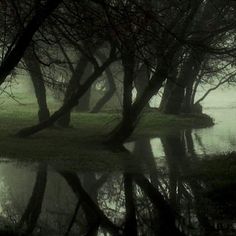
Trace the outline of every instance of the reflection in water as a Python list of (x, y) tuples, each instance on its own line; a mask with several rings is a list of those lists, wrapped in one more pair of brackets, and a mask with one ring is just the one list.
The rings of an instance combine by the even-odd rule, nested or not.
[[(236, 108), (232, 109), (208, 109), (207, 114), (214, 118), (215, 122), (214, 126), (208, 128), (196, 129), (188, 132), (191, 137), (188, 138), (189, 142), (193, 142), (192, 146), (194, 146), (194, 150), (199, 157), (207, 155), (219, 154), (223, 154), (229, 152), (236, 151), (236, 135), (234, 127), (235, 127), (236, 113)], [(156, 137), (151, 139), (151, 143), (153, 155), (159, 159), (165, 155), (160, 137)], [(134, 151), (134, 142), (124, 144), (129, 149), (127, 150)], [(175, 132), (174, 128), (171, 132)]]
[[(58, 170), (41, 163), (37, 165), (35, 170), (24, 167), (17, 167), (10, 163), (1, 163), (0, 168), (1, 191), (2, 195), (0, 199), (1, 213), (0, 221), (1, 225), (0, 235), (116, 235), (175, 235), (179, 236), (190, 235), (204, 235), (208, 236), (215, 235), (236, 235), (236, 216), (232, 213), (236, 210), (235, 189), (225, 186), (218, 189), (212, 187), (212, 178), (191, 177), (193, 163), (197, 158), (191, 132), (187, 131), (179, 131), (161, 138), (166, 161), (165, 171), (157, 167), (150, 141), (134, 143), (133, 151), (134, 155), (142, 155), (143, 163), (140, 163), (140, 169), (135, 172), (128, 172), (125, 167), (123, 173), (78, 173), (67, 170)], [(230, 186), (236, 186), (232, 182)], [(145, 163), (146, 168), (142, 169)], [(13, 178), (11, 173), (15, 173)], [(224, 192), (219, 191), (224, 188)]]
[(18, 225), (17, 226), (17, 230), (20, 231), (25, 232), (26, 235), (31, 234), (36, 226), (38, 218), (40, 214), (43, 200), (46, 186), (47, 178), (47, 172), (46, 165), (42, 164), (40, 164), (37, 173), (35, 183), (32, 194), (29, 200), (26, 208), (23, 214), (22, 215)]

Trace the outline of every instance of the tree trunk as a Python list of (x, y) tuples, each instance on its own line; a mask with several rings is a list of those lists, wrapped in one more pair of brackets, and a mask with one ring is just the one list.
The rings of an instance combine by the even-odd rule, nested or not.
[(192, 99), (194, 91), (193, 87), (194, 85), (194, 83), (197, 79), (201, 69), (202, 64), (204, 61), (205, 57), (205, 53), (198, 53), (198, 55), (195, 55), (195, 59), (193, 62), (192, 66), (192, 70), (189, 76), (189, 79), (188, 79), (185, 91), (185, 94), (182, 106), (182, 112), (186, 113), (190, 113), (194, 112), (194, 107), (192, 103)]
[(172, 91), (175, 85), (174, 81), (170, 80), (167, 80), (164, 87), (164, 90), (161, 100), (159, 107), (159, 110), (163, 112), (166, 106), (166, 104), (168, 101), (170, 94), (171, 96), (171, 91)]
[[(82, 96), (77, 107), (76, 106), (76, 111), (85, 112), (89, 111), (90, 109), (90, 100), (92, 87), (90, 87), (86, 93)], [(80, 78), (80, 82), (83, 83), (85, 79), (89, 77), (93, 72), (93, 67), (91, 63), (87, 63), (87, 66), (86, 66), (84, 71)]]
[(107, 78), (108, 85), (108, 89), (107, 91), (102, 98), (98, 101), (94, 107), (91, 112), (94, 113), (98, 113), (105, 105), (113, 96), (116, 90), (116, 86), (114, 80), (111, 70), (108, 67), (105, 71)]
[[(94, 107), (91, 112), (94, 113), (98, 113), (104, 106), (112, 97), (114, 94), (116, 90), (116, 87), (112, 72), (110, 68), (108, 67), (105, 71), (107, 79), (108, 85), (108, 89), (107, 91), (102, 98), (98, 101)], [(98, 52), (96, 53), (98, 57), (101, 62), (104, 62), (106, 58), (104, 57), (106, 56), (101, 53), (102, 52)]]
[(30, 49), (25, 53), (23, 58), (30, 75), (34, 88), (36, 97), (38, 104), (39, 109), (38, 113), (38, 117), (39, 121), (40, 122), (44, 121), (48, 119), (50, 115), (49, 110), (47, 106), (46, 95), (46, 91), (42, 73), (40, 66), (40, 64), (36, 58), (32, 50), (32, 48), (28, 48)]
[(134, 81), (134, 83), (137, 93), (136, 97), (137, 97), (138, 100), (142, 95), (144, 91), (147, 86), (149, 81), (149, 77), (150, 75), (149, 71), (147, 67), (147, 65), (143, 64), (142, 65), (138, 70), (136, 73), (137, 73), (136, 77)]
[(140, 98), (135, 100), (131, 107), (129, 107), (129, 111), (128, 115), (124, 113), (121, 121), (113, 130), (108, 136), (107, 140), (105, 140), (105, 143), (112, 145), (118, 146), (122, 144), (132, 133), (136, 126), (139, 119), (139, 116), (142, 111), (146, 105), (153, 96), (153, 95), (157, 93), (162, 86), (163, 82), (166, 80), (168, 71), (166, 67), (166, 66), (165, 62), (164, 64), (160, 66), (159, 70), (155, 72), (144, 91), (141, 97)]
[[(85, 69), (88, 64), (89, 63), (87, 58), (83, 56), (82, 56), (78, 62), (74, 71), (69, 82), (65, 95), (64, 100), (64, 105), (69, 101), (73, 93), (75, 93), (76, 89), (79, 87), (81, 78), (84, 73)], [(70, 123), (71, 117), (71, 112), (70, 110), (64, 114), (58, 121), (57, 123), (61, 126), (64, 127), (68, 127)]]
[(53, 114), (47, 120), (40, 123), (36, 125), (22, 129), (17, 134), (17, 136), (22, 137), (26, 137), (36, 133), (52, 125), (59, 119), (64, 115), (71, 111), (71, 109), (77, 105), (78, 101), (89, 88), (98, 77), (101, 76), (104, 71), (110, 64), (116, 60), (115, 53), (113, 49), (108, 59), (100, 67), (96, 69), (90, 77), (81, 85), (77, 88), (77, 89), (71, 96), (65, 104)]
[(181, 111), (184, 113), (192, 113), (193, 111), (193, 107), (191, 103), (192, 99), (193, 87), (196, 77), (192, 77), (188, 83), (188, 85), (186, 87), (185, 91), (185, 95), (184, 97)]
[(76, 111), (83, 112), (88, 112), (90, 109), (90, 101), (92, 90), (91, 92), (92, 88), (91, 86), (88, 90), (80, 100), (77, 107), (75, 109)]
[[(191, 110), (189, 107), (191, 101), (192, 89), (193, 84), (199, 72), (201, 67), (201, 63), (203, 59), (204, 55), (202, 52), (197, 55), (195, 52), (191, 51), (185, 61), (182, 67), (179, 77), (176, 82), (176, 84), (169, 94), (169, 96), (165, 105), (163, 109), (163, 112), (167, 114), (178, 114), (182, 111), (186, 111)], [(181, 108), (186, 107), (183, 109)]]
[(118, 142), (118, 145), (122, 143), (124, 139), (132, 133), (134, 128), (134, 115), (132, 111), (132, 96), (134, 77), (135, 61), (134, 50), (133, 52), (131, 45), (127, 50), (123, 52), (122, 58), (122, 62), (124, 70), (123, 87), (123, 105), (122, 118), (122, 122), (112, 131), (111, 136), (108, 142), (109, 143), (113, 144), (117, 144)]

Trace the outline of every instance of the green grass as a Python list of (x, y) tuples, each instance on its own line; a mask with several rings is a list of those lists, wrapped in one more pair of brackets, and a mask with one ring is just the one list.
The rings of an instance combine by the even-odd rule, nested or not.
[(205, 114), (183, 114), (178, 116), (176, 115), (166, 115), (161, 113), (157, 112), (149, 112), (144, 114), (142, 118), (140, 123), (135, 132), (136, 135), (155, 136), (161, 136), (178, 131), (183, 129), (204, 128), (209, 127), (214, 125), (214, 122), (212, 118)]
[[(13, 158), (21, 160), (38, 160), (63, 161), (64, 166), (67, 162), (70, 166), (76, 160), (75, 167), (88, 168), (88, 160), (90, 161), (91, 169), (94, 165), (97, 169), (110, 168), (114, 168), (118, 169), (123, 168), (124, 165), (129, 166), (133, 165), (129, 163), (134, 163), (133, 157), (125, 153), (120, 153), (112, 152), (102, 145), (102, 141), (112, 128), (120, 121), (120, 114), (110, 112), (97, 114), (83, 113), (73, 113), (72, 118), (72, 128), (67, 129), (57, 128), (49, 128), (31, 137), (24, 139), (18, 138), (14, 136), (19, 130), (37, 123), (37, 107), (33, 99), (29, 104), (28, 99), (24, 101), (25, 105), (19, 105), (12, 101), (3, 103), (0, 107), (1, 111), (0, 118), (0, 155), (4, 158)], [(211, 124), (211, 119), (205, 116), (169, 116), (163, 115), (157, 112), (146, 112), (143, 116), (138, 126), (131, 139), (135, 139), (145, 136), (155, 136), (178, 129), (198, 127), (205, 127)], [(55, 103), (50, 103), (51, 114), (59, 105)]]

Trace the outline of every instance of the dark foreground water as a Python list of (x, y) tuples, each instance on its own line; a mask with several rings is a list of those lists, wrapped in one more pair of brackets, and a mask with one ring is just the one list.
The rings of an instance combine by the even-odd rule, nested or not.
[(37, 163), (27, 164), (5, 160), (0, 163), (0, 235), (87, 235), (159, 235), (163, 236), (172, 235), (186, 235), (207, 236), (220, 235), (225, 236), (236, 235), (236, 155), (232, 154), (226, 158), (213, 156), (236, 150), (236, 138), (235, 123), (236, 109), (212, 109), (207, 112), (215, 117), (216, 125), (212, 128), (197, 130), (176, 130), (164, 136), (153, 139), (145, 139), (124, 145), (135, 156), (139, 156), (140, 163), (135, 163), (136, 170), (130, 172), (126, 165), (121, 171), (93, 172), (64, 170), (63, 168), (58, 169), (54, 166), (46, 163)]

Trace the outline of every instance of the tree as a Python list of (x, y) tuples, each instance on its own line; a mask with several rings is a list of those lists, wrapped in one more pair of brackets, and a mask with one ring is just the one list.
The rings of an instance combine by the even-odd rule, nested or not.
[(44, 82), (43, 73), (42, 75), (41, 67), (39, 62), (34, 54), (33, 50), (30, 46), (27, 51), (25, 53), (23, 58), (30, 75), (34, 88), (39, 108), (38, 114), (39, 122), (41, 122), (48, 119), (50, 115), (49, 110), (47, 106), (46, 95), (46, 90)]
[(35, 33), (44, 22), (49, 16), (57, 7), (60, 4), (61, 0), (47, 0), (45, 4), (43, 5), (38, 6), (34, 10), (34, 14), (30, 20), (28, 21), (30, 22), (25, 22), (23, 23), (27, 25), (25, 27), (21, 28), (18, 32), (17, 36), (9, 43), (9, 46), (7, 51), (2, 59), (1, 65), (0, 68), (0, 85), (4, 82), (6, 78), (19, 62), (23, 56), (24, 53), (27, 48), (31, 42), (33, 37)]
[[(131, 135), (137, 124), (143, 110), (150, 100), (162, 87), (164, 83), (168, 84), (173, 83), (182, 84), (181, 91), (176, 93), (179, 97), (181, 108), (184, 95), (189, 98), (196, 77), (202, 65), (196, 65), (189, 72), (189, 67), (196, 63), (194, 52), (198, 52), (199, 61), (207, 54), (227, 55), (234, 52), (234, 46), (226, 43), (229, 38), (233, 35), (232, 31), (235, 23), (232, 19), (233, 15), (231, 11), (230, 2), (223, 6), (223, 11), (227, 13), (227, 19), (223, 20), (217, 15), (213, 25), (208, 25), (201, 29), (204, 16), (209, 9), (207, 5), (212, 1), (200, 1), (186, 0), (180, 5), (178, 1), (162, 1), (154, 7), (150, 1), (131, 1), (123, 2), (115, 1), (111, 2), (94, 0), (86, 3), (65, 2), (65, 7), (63, 16), (54, 13), (55, 32), (66, 39), (67, 43), (77, 48), (81, 55), (85, 56), (94, 67), (93, 72), (83, 84), (77, 83), (75, 87), (75, 92), (70, 92), (66, 97), (71, 96), (60, 110), (54, 114), (46, 121), (30, 129), (26, 129), (18, 134), (25, 136), (32, 134), (51, 125), (77, 105), (78, 101), (90, 88), (92, 84), (106, 69), (112, 61), (117, 60), (118, 52), (123, 66), (123, 97), (122, 118), (120, 122), (107, 137), (106, 144), (119, 145)], [(140, 81), (138, 70), (144, 65), (147, 69), (147, 76), (142, 76), (143, 88), (133, 102), (132, 97), (135, 81)], [(96, 57), (96, 50), (105, 44), (107, 48), (112, 47), (110, 57), (101, 66)], [(169, 94), (174, 96), (174, 90), (179, 90), (178, 86), (173, 86), (173, 90)], [(79, 27), (73, 28), (74, 23), (86, 24)], [(92, 21), (87, 21), (89, 16)], [(171, 105), (175, 104), (172, 99)], [(174, 77), (178, 75), (178, 80)], [(186, 99), (186, 107), (188, 99)]]
[[(182, 112), (188, 113), (195, 112), (195, 107), (193, 101), (195, 91), (194, 88), (195, 81), (197, 84), (198, 76), (203, 68), (204, 63), (211, 53), (210, 47), (214, 46), (215, 47), (219, 46), (222, 47), (220, 51), (227, 55), (227, 50), (228, 44), (224, 43), (232, 37), (225, 33), (229, 32), (233, 26), (229, 20), (232, 16), (230, 11), (231, 5), (224, 4), (220, 1), (216, 0), (215, 2), (207, 1), (203, 3), (197, 16), (193, 21), (191, 29), (192, 31), (191, 40), (196, 41), (194, 40), (200, 41), (197, 43), (202, 43), (203, 48), (195, 47), (188, 48), (185, 52), (183, 62), (179, 64), (179, 71), (173, 79), (171, 87), (171, 82), (166, 84), (165, 92), (162, 98), (161, 109), (164, 113), (173, 114), (178, 114)], [(222, 21), (222, 16), (226, 14), (230, 18), (225, 21)], [(217, 53), (217, 49), (213, 54)], [(198, 34), (202, 32), (202, 35)]]

